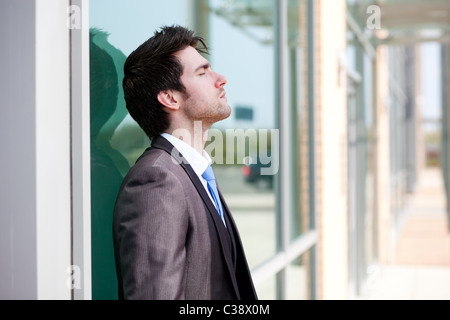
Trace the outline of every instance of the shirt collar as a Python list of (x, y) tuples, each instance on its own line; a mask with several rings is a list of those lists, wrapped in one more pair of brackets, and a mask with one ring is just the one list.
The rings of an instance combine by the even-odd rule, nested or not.
[(208, 166), (212, 164), (212, 160), (208, 154), (204, 149), (201, 154), (191, 146), (185, 142), (167, 133), (160, 134), (165, 138), (178, 150), (191, 166), (194, 171), (200, 178)]

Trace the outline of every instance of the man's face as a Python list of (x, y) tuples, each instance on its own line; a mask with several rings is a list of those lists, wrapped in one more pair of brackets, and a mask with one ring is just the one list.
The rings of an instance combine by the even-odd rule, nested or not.
[(188, 118), (193, 121), (202, 121), (204, 127), (208, 127), (216, 122), (226, 118), (230, 115), (231, 110), (228, 104), (224, 89), (227, 79), (223, 76), (211, 70), (209, 62), (197, 52), (195, 48), (190, 46), (184, 49), (175, 54), (179, 59), (183, 67), (183, 73), (181, 77), (181, 83), (185, 86), (187, 95), (182, 105), (183, 111)]

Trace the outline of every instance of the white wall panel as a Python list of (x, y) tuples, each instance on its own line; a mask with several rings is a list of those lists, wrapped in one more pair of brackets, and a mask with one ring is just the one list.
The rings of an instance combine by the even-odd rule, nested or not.
[(71, 299), (71, 290), (67, 283), (70, 275), (66, 272), (71, 263), (71, 165), (70, 150), (71, 146), (70, 131), (70, 71), (69, 30), (67, 26), (67, 9), (69, 5), (69, 0), (37, 0), (36, 6), (36, 143), (37, 239), (37, 253), (38, 299)]

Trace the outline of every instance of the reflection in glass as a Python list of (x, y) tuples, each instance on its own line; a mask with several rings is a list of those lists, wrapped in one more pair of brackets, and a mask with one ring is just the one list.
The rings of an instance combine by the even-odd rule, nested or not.
[(288, 300), (305, 300), (309, 299), (308, 293), (309, 283), (308, 276), (309, 272), (308, 268), (309, 264), (308, 260), (310, 255), (309, 251), (294, 260), (287, 268), (287, 285), (286, 296)]
[[(274, 49), (273, 40), (274, 28), (273, 23), (274, 1), (232, 1), (210, 0), (210, 31), (209, 38), (211, 50), (210, 60), (214, 69), (227, 77), (228, 82), (225, 88), (232, 113), (230, 118), (218, 123), (213, 127), (219, 134), (210, 133), (210, 144), (222, 136), (223, 155), (212, 155), (215, 162), (214, 170), (218, 179), (220, 188), (237, 223), (250, 267), (253, 268), (270, 258), (276, 251), (276, 220), (275, 216), (276, 200), (273, 181), (278, 171), (275, 162), (272, 158), (272, 144), (276, 138), (272, 129), (276, 129), (274, 98)], [(262, 174), (265, 164), (273, 167), (271, 174)]]
[[(122, 67), (127, 55), (163, 25), (181, 24), (190, 27), (198, 25), (195, 31), (206, 38), (211, 50), (208, 59), (212, 65), (212, 69), (226, 76), (228, 81), (225, 87), (232, 114), (229, 118), (214, 125), (210, 133), (209, 146), (221, 146), (211, 150), (218, 184), (237, 223), (251, 269), (274, 256), (277, 250), (276, 217), (277, 200), (274, 181), (277, 177), (276, 164), (271, 162), (277, 126), (276, 120), (278, 110), (275, 101), (274, 7), (277, 2), (270, 0), (198, 0), (194, 1), (178, 0), (157, 1), (139, 0), (116, 1), (104, 0), (90, 0), (90, 21), (92, 27), (96, 27), (91, 36), (91, 69), (92, 219), (93, 298), (114, 298), (116, 282), (115, 269), (112, 252), (112, 213), (118, 186), (124, 175), (150, 142), (143, 132), (127, 113), (122, 91)], [(293, 154), (299, 155), (304, 149), (298, 150), (298, 146), (307, 144), (307, 124), (300, 128), (300, 112), (308, 107), (303, 99), (302, 91), (307, 79), (301, 78), (305, 73), (300, 67), (305, 61), (305, 46), (300, 32), (305, 20), (300, 18), (302, 0), (289, 0), (288, 20), (290, 87), (291, 106), (297, 111), (297, 117), (291, 121), (294, 136), (298, 132)], [(289, 215), (290, 239), (294, 240), (308, 229), (307, 209), (301, 211), (298, 204)], [(272, 277), (256, 287), (261, 299), (276, 299), (276, 277)], [(298, 283), (297, 276), (303, 262), (300, 258), (287, 269), (287, 276)], [(300, 195), (300, 187), (296, 180), (307, 179), (307, 173), (304, 169), (300, 179), (300, 172), (291, 180), (292, 187), (299, 188), (295, 192)], [(259, 171), (267, 159), (274, 167), (272, 174), (264, 175)], [(208, 14), (203, 12), (205, 2), (209, 10)], [(257, 140), (255, 148), (252, 143), (255, 136)], [(306, 167), (300, 160), (298, 166)], [(239, 152), (243, 144), (243, 153)]]
[[(155, 30), (165, 24), (183, 24), (188, 16), (186, 11), (187, 1), (183, 0), (152, 1), (142, 0), (112, 1), (108, 0), (91, 0), (89, 5), (91, 32), (90, 37), (90, 69), (91, 119), (91, 215), (92, 259), (92, 299), (117, 299), (117, 284), (112, 237), (112, 218), (115, 201), (120, 184), (130, 167), (148, 146), (150, 142), (138, 125), (130, 117), (126, 108), (122, 90), (123, 66), (128, 54), (151, 36)], [(175, 7), (181, 10), (168, 10)], [(171, 11), (172, 15), (162, 14)]]
[(114, 258), (114, 252), (112, 242), (112, 214), (116, 196), (124, 175), (129, 168), (129, 164), (122, 154), (111, 146), (110, 140), (116, 128), (126, 115), (126, 111), (123, 110), (123, 99), (119, 94), (120, 72), (126, 57), (118, 50), (108, 43), (106, 34), (97, 30), (90, 30), (90, 76), (91, 84), (90, 88), (91, 148), (91, 209), (92, 273), (92, 299), (117, 299), (117, 283)]
[(255, 286), (255, 290), (256, 290), (258, 294), (258, 298), (261, 300), (276, 300), (276, 291), (277, 293), (276, 286), (276, 277), (275, 275), (260, 283), (262, 284), (256, 284)]
[(376, 262), (376, 240), (375, 167), (375, 133), (373, 94), (373, 68), (372, 61), (353, 32), (347, 31), (347, 41), (348, 80), (347, 84), (348, 96), (348, 170), (349, 224), (349, 288), (352, 294), (361, 294), (365, 289), (369, 267)]
[(301, 8), (300, 0), (288, 0), (288, 13), (287, 17), (288, 31), (288, 40), (289, 86), (291, 110), (293, 110), (293, 116), (290, 123), (292, 135), (292, 154), (296, 159), (293, 164), (291, 170), (292, 174), (295, 178), (290, 181), (291, 188), (294, 195), (291, 206), (292, 210), (289, 217), (290, 224), (289, 237), (291, 242), (298, 238), (301, 234), (309, 229), (308, 223), (307, 210), (302, 209), (302, 198), (301, 194), (302, 184), (306, 182), (302, 177), (302, 168), (305, 168), (306, 164), (301, 154), (303, 152), (301, 144), (308, 140), (304, 137), (307, 131), (301, 129), (301, 117), (302, 109), (307, 107), (302, 98), (302, 94), (307, 91), (306, 85), (308, 80), (301, 78), (303, 74), (301, 67), (305, 48), (303, 44), (305, 40), (301, 38), (301, 32), (300, 15), (305, 13), (301, 11), (304, 7)]
[(364, 58), (364, 95), (366, 135), (366, 187), (365, 185), (366, 192), (365, 196), (366, 202), (366, 212), (365, 235), (367, 268), (373, 264), (376, 263), (377, 242), (376, 231), (376, 211), (375, 194), (376, 190), (375, 177), (375, 133), (374, 112), (375, 112), (373, 102), (373, 66), (372, 61), (365, 53)]

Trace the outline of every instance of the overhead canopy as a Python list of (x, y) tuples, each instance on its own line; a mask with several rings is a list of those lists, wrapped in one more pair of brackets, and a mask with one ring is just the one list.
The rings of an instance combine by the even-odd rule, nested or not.
[(380, 0), (376, 1), (365, 1), (358, 4), (360, 14), (365, 14), (367, 17), (367, 12), (362, 12), (368, 5), (372, 4), (380, 7), (381, 29), (376, 31), (376, 35), (379, 43), (404, 45), (427, 41), (450, 42), (450, 0)]
[[(241, 30), (245, 34), (249, 35), (252, 39), (263, 44), (273, 44), (275, 21), (275, 9), (276, 1), (272, 0), (217, 0), (215, 1), (210, 1), (210, 10)], [(287, 16), (289, 44), (294, 45), (298, 44), (299, 40), (299, 10), (300, 0), (289, 0), (287, 3), (288, 8)]]
[[(375, 30), (365, 30), (376, 36), (377, 41), (373, 44), (394, 44), (405, 45), (429, 41), (434, 41), (450, 43), (450, 0), (347, 0), (349, 10), (359, 22), (361, 28), (364, 29), (370, 14), (367, 10), (371, 5), (375, 6), (379, 13), (380, 27)], [(273, 43), (273, 0), (217, 0), (210, 3), (210, 10), (221, 16), (240, 29), (262, 43)], [(299, 0), (288, 0), (288, 15), (290, 40), (290, 44), (298, 42), (296, 28), (298, 28), (298, 20)]]

